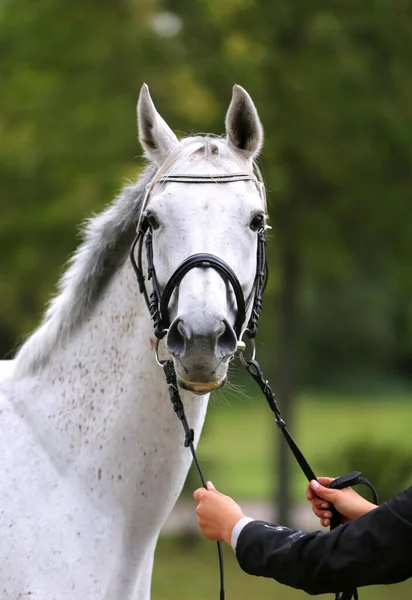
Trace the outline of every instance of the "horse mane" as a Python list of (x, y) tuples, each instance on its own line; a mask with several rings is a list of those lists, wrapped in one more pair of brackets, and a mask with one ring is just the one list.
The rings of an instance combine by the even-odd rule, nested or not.
[(239, 151), (229, 146), (225, 139), (211, 136), (194, 136), (182, 140), (168, 156), (159, 169), (151, 162), (135, 183), (125, 186), (113, 202), (100, 214), (87, 219), (82, 228), (83, 241), (68, 261), (68, 265), (58, 284), (57, 293), (50, 303), (39, 326), (22, 345), (16, 356), (16, 373), (22, 376), (32, 374), (44, 366), (56, 345), (67, 339), (91, 312), (116, 271), (124, 264), (145, 206), (145, 201), (160, 177), (174, 169), (184, 160), (190, 156), (201, 154), (207, 160), (215, 161), (216, 157), (234, 159), (243, 171), (249, 172), (262, 182), (260, 173), (256, 166), (244, 158)]

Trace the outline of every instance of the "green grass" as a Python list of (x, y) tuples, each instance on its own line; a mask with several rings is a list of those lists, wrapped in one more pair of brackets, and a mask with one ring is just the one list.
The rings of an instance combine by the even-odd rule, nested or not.
[[(219, 581), (216, 545), (212, 542), (202, 541), (196, 546), (185, 549), (175, 540), (161, 538), (156, 552), (152, 590), (152, 600), (219, 600)], [(274, 600), (304, 600), (308, 598), (307, 593), (283, 586), (272, 580), (252, 577), (243, 573), (237, 563), (233, 553), (229, 548), (224, 547), (226, 586), (226, 600)], [(412, 596), (412, 580), (393, 586), (377, 586), (360, 589), (360, 600), (409, 600)], [(317, 596), (322, 600), (326, 599), (332, 600), (333, 594)]]
[[(263, 397), (248, 399), (232, 399), (226, 402), (212, 399), (208, 412), (204, 432), (199, 443), (198, 453), (207, 477), (225, 492), (237, 498), (249, 499), (270, 498), (276, 478), (276, 460), (278, 439), (281, 434)], [(333, 470), (331, 476), (340, 475), (338, 451), (345, 445), (362, 438), (371, 442), (396, 444), (412, 454), (412, 438), (410, 431), (412, 420), (412, 397), (399, 396), (380, 398), (325, 396), (306, 394), (300, 398), (292, 430), (294, 437), (317, 474), (328, 474), (320, 472), (327, 456)], [(295, 498), (300, 500), (306, 481), (293, 461), (293, 489)], [(336, 468), (334, 460), (336, 455)]]

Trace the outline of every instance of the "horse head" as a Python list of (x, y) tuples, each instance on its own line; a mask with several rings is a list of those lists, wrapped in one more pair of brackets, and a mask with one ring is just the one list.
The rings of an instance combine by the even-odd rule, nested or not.
[[(244, 89), (236, 84), (226, 118), (226, 137), (196, 136), (179, 140), (157, 111), (145, 84), (141, 91), (138, 104), (138, 120), (139, 138), (147, 156), (157, 167), (157, 172), (149, 186), (141, 217), (150, 233), (152, 265), (151, 275), (160, 300), (166, 289), (169, 293), (162, 315), (168, 326), (162, 333), (173, 360), (179, 384), (184, 388), (202, 395), (222, 386), (226, 381), (229, 363), (237, 350), (241, 329), (245, 327), (252, 309), (257, 273), (258, 234), (265, 227), (266, 211), (263, 186), (254, 162), (263, 142), (263, 130), (253, 101)], [(210, 256), (213, 264), (195, 257)], [(176, 276), (182, 264), (190, 267)], [(245, 307), (243, 317), (239, 317), (243, 300)], [(231, 281), (227, 274), (234, 274)]]

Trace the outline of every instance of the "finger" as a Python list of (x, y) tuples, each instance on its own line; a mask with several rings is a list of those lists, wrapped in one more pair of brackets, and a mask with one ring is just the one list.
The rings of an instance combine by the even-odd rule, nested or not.
[(308, 501), (312, 501), (315, 497), (315, 494), (309, 484), (306, 489), (306, 496)]
[(206, 485), (207, 490), (216, 490), (216, 489), (212, 482), (210, 481), (208, 481)]
[(330, 483), (332, 482), (334, 478), (328, 477), (321, 477), (317, 478), (317, 480), (321, 485), (325, 487), (329, 487)]
[(322, 519), (321, 521), (321, 525), (324, 527), (330, 527), (330, 520), (328, 519)]
[(193, 494), (193, 498), (197, 501), (201, 501), (207, 491), (203, 488), (197, 488)]
[(324, 509), (328, 509), (330, 506), (330, 504), (321, 498), (315, 496), (313, 500), (311, 501), (313, 506), (314, 506), (319, 509), (323, 508)]
[(318, 509), (314, 507), (312, 507), (312, 510), (315, 515), (320, 519), (326, 518), (325, 517), (325, 511), (323, 510)]
[(335, 498), (336, 494), (336, 490), (325, 487), (316, 480), (311, 480), (310, 485), (312, 489), (318, 497), (322, 498), (325, 502), (329, 500), (333, 502), (334, 497)]
[(332, 512), (313, 506), (312, 505), (312, 510), (317, 517), (323, 519), (321, 518), (326, 518), (331, 519), (332, 517)]

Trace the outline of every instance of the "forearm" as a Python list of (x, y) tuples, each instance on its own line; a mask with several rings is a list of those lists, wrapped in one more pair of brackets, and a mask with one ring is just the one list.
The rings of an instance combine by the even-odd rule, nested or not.
[(410, 558), (410, 549), (412, 542), (412, 523), (405, 520), (404, 515), (396, 513), (390, 506), (383, 506), (346, 525), (341, 526), (332, 532), (324, 533), (319, 532), (307, 533), (256, 521), (245, 526), (239, 536), (236, 552), (240, 567), (250, 574), (273, 578), (282, 583), (315, 594), (347, 590), (366, 585), (398, 582), (412, 576), (412, 562)]

